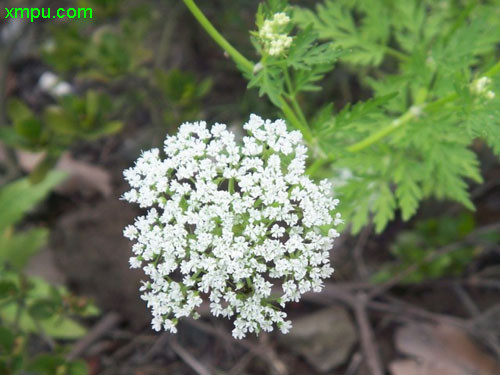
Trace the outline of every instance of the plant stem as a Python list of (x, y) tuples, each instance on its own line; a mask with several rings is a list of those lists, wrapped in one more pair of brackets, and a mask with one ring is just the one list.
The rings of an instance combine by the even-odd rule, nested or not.
[(332, 155), (322, 158), (316, 158), (314, 162), (306, 169), (306, 174), (312, 176), (326, 163), (334, 160), (334, 158)]
[(206, 17), (193, 0), (183, 0), (184, 3), (188, 8), (201, 25), (206, 31), (222, 49), (228, 53), (228, 54), (236, 63), (247, 71), (247, 73), (252, 73), (254, 68), (254, 64), (233, 47), (216, 29)]
[(312, 134), (310, 130), (307, 126), (302, 124), (302, 123), (295, 113), (281, 96), (280, 101), (281, 109), (285, 115), (290, 121), (293, 126), (301, 131), (306, 142), (311, 146), (313, 145), (313, 138)]
[(390, 124), (379, 131), (352, 145), (346, 148), (350, 152), (357, 152), (362, 150), (370, 146), (402, 126), (408, 122), (415, 117), (414, 113), (409, 110), (398, 118), (392, 121)]
[(409, 57), (403, 53), (395, 49), (388, 46), (385, 46), (384, 49), (386, 53), (387, 54), (396, 58), (403, 61), (408, 61), (409, 59)]
[(289, 72), (287, 67), (283, 65), (283, 70), (288, 91), (288, 97), (296, 114), (297, 114), (299, 118), (302, 122), (305, 127), (309, 128), (309, 125), (305, 116), (300, 106), (297, 101), (296, 97), (296, 93), (293, 87)]
[[(199, 7), (195, 4), (194, 0), (182, 0), (200, 24), (205, 30), (223, 50), (227, 52), (228, 54), (244, 72), (250, 75), (253, 74), (254, 68), (254, 63), (249, 60), (238, 51), (220, 34), (202, 12)], [(301, 131), (307, 143), (313, 146), (313, 136), (306, 122), (302, 122), (298, 116), (303, 116), (302, 111), (297, 112), (297, 108), (293, 111), (284, 98), (279, 96), (280, 108), (290, 122), (292, 126)], [(298, 108), (300, 108), (297, 103), (296, 102)]]

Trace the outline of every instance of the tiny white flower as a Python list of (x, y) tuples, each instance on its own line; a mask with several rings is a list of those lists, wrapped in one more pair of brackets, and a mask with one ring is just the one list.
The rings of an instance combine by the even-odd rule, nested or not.
[(41, 89), (46, 92), (55, 97), (63, 96), (70, 94), (73, 90), (72, 86), (68, 83), (62, 80), (55, 74), (51, 72), (44, 72), (40, 77), (38, 83)]
[(279, 327), (281, 332), (284, 334), (290, 333), (289, 332), (292, 327), (291, 321), (284, 321)]
[(271, 229), (271, 235), (276, 238), (278, 238), (282, 237), (285, 232), (285, 228), (282, 227), (275, 223)]

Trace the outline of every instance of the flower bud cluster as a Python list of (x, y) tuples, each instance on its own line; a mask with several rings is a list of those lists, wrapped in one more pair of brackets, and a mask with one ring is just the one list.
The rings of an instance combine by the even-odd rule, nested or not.
[(290, 46), (293, 40), (284, 30), (291, 20), (284, 12), (274, 14), (272, 19), (265, 20), (258, 33), (260, 40), (263, 45), (265, 52), (271, 56), (278, 56), (283, 54)]
[(240, 145), (222, 123), (208, 129), (205, 122), (187, 123), (180, 126), (177, 135), (167, 137), (164, 146), (166, 158), (162, 160), (158, 148), (144, 152), (132, 168), (125, 170), (124, 175), (132, 188), (122, 198), (149, 210), (124, 229), (124, 235), (135, 242), (130, 262), (131, 268), (142, 268), (150, 280), (142, 284), (143, 297), (152, 311), (152, 325), (154, 329), (175, 332), (178, 318), (190, 316), (198, 317), (197, 310), (204, 300), (209, 302), (212, 315), (234, 318), (233, 337), (242, 339), (248, 332), (271, 331), (275, 325), (285, 334), (291, 326), (283, 309), (288, 301), (298, 301), (303, 293), (322, 290), (324, 279), (330, 277), (333, 271), (329, 262), (329, 251), (339, 233), (333, 228), (341, 222), (340, 215), (334, 211), (338, 203), (332, 196), (331, 185), (325, 180), (317, 184), (305, 175), (306, 150), (299, 131), (288, 131), (284, 120), (269, 121), (252, 114), (244, 128), (248, 134)]
[(471, 87), (471, 91), (475, 94), (486, 97), (488, 99), (494, 99), (495, 97), (495, 92), (491, 90), (488, 90), (488, 86), (489, 87), (491, 83), (491, 79), (489, 77), (483, 76), (472, 83)]

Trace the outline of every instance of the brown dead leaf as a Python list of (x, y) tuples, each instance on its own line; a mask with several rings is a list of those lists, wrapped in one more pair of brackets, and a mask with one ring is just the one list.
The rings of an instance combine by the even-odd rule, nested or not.
[(392, 375), (500, 375), (500, 366), (491, 356), (486, 353), (460, 328), (448, 325), (410, 324), (400, 328), (396, 333), (396, 346), (399, 351), (416, 359), (399, 360), (392, 363), (390, 367)]
[(410, 359), (402, 360), (395, 361), (390, 364), (390, 370), (393, 375), (464, 375), (463, 371), (455, 368), (451, 369), (444, 365), (444, 367), (439, 363), (418, 362), (414, 360)]
[[(62, 194), (70, 194), (76, 192), (87, 194), (97, 192), (107, 197), (111, 194), (112, 190), (110, 174), (104, 169), (100, 167), (81, 161), (73, 159), (67, 151), (61, 157), (56, 165), (56, 169), (67, 172), (70, 176), (66, 181), (54, 190)], [(43, 158), (43, 153), (32, 153), (24, 151), (17, 151), (18, 162), (23, 170), (30, 173)]]
[(281, 344), (304, 356), (306, 360), (320, 372), (324, 373), (329, 371), (333, 368), (345, 363), (353, 346), (357, 340), (357, 332), (346, 309), (340, 306), (332, 306), (332, 307), (321, 310), (301, 318), (294, 320), (292, 329), (289, 334), (278, 336)]

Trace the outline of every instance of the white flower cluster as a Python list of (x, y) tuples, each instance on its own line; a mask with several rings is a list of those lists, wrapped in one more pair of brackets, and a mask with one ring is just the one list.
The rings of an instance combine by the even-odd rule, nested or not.
[(495, 92), (491, 90), (488, 90), (489, 85), (491, 84), (491, 80), (489, 77), (483, 76), (472, 83), (471, 87), (471, 91), (476, 94), (479, 95), (483, 96), (490, 100), (495, 98)]
[(39, 87), (44, 91), (55, 97), (58, 97), (70, 94), (73, 92), (73, 88), (70, 84), (66, 82), (61, 80), (58, 76), (51, 72), (47, 71), (40, 76), (39, 81)]
[(331, 187), (326, 180), (317, 185), (304, 174), (307, 148), (301, 144), (303, 135), (298, 131), (288, 132), (284, 120), (271, 121), (252, 115), (244, 127), (248, 134), (239, 146), (224, 124), (216, 124), (208, 130), (205, 122), (187, 123), (180, 126), (177, 135), (167, 137), (164, 149), (167, 158), (162, 161), (158, 148), (144, 152), (133, 168), (125, 170), (124, 175), (132, 189), (124, 194), (123, 198), (150, 210), (125, 229), (124, 235), (135, 242), (130, 264), (133, 269), (142, 267), (151, 280), (141, 287), (143, 298), (153, 312), (153, 329), (175, 332), (178, 318), (199, 315), (195, 312), (205, 298), (209, 301), (212, 315), (235, 318), (233, 336), (241, 339), (247, 332), (272, 331), (275, 324), (285, 333), (292, 327), (281, 308), (289, 301), (298, 301), (301, 295), (309, 291), (321, 292), (323, 281), (334, 272), (329, 263), (329, 252), (338, 233), (333, 227), (341, 222), (340, 215), (332, 213), (339, 201), (331, 197)]
[(284, 53), (290, 46), (293, 40), (293, 38), (283, 31), (290, 21), (290, 18), (284, 13), (275, 13), (272, 19), (265, 20), (258, 34), (266, 53), (272, 56), (278, 56)]

